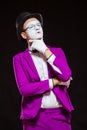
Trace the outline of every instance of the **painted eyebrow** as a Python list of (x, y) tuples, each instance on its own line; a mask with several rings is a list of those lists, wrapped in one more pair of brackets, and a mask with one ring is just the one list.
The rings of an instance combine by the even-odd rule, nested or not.
[[(33, 25), (35, 23), (30, 23), (26, 26), (30, 26), (28, 25), (31, 24)], [(35, 24), (41, 24), (39, 21)]]

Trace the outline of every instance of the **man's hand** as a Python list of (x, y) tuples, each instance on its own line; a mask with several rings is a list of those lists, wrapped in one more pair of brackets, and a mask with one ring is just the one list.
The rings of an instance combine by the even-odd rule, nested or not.
[(35, 49), (43, 54), (44, 54), (46, 49), (48, 49), (43, 40), (44, 39), (39, 40), (30, 40), (28, 41), (32, 43), (31, 47), (34, 49)]
[(61, 83), (61, 79), (60, 81), (57, 77), (55, 77), (51, 80), (53, 80), (53, 86), (59, 85)]
[(69, 88), (71, 80), (73, 80), (71, 76), (69, 80), (65, 82), (61, 81), (59, 84), (59, 85), (63, 85), (67, 87), (68, 88)]
[(67, 87), (67, 89), (70, 85), (71, 80), (73, 80), (71, 76), (70, 79), (68, 81), (64, 82), (60, 80), (56, 77), (54, 77), (53, 80), (53, 84), (54, 86), (58, 85), (62, 85)]

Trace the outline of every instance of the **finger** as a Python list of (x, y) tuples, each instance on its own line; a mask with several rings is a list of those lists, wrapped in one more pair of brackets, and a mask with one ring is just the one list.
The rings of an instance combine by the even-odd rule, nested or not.
[(30, 38), (29, 42), (33, 42), (37, 40), (31, 40)]
[(70, 76), (70, 80), (73, 80), (72, 76), (71, 78)]
[(31, 40), (33, 39), (30, 39), (29, 41), (29, 42), (33, 42), (42, 41), (38, 39)]

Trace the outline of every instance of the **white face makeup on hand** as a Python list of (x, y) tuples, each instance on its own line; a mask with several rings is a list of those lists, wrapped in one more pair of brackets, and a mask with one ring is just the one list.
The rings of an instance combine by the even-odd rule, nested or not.
[(41, 24), (37, 19), (36, 21), (32, 21), (27, 24), (26, 30), (27, 34), (30, 38), (30, 39), (34, 39), (35, 40), (36, 39), (43, 38), (43, 30)]

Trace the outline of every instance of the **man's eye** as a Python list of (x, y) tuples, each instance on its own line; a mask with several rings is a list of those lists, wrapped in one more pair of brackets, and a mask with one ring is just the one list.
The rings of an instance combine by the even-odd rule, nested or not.
[(30, 26), (29, 29), (33, 29), (34, 27), (35, 26)]
[(39, 24), (37, 24), (37, 26), (42, 26)]

